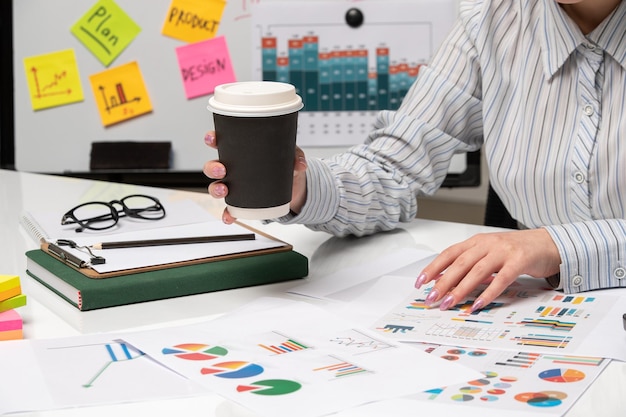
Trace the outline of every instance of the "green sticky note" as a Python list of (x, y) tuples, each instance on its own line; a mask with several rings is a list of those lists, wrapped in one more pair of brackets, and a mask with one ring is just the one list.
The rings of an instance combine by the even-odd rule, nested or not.
[(109, 66), (115, 59), (132, 41), (142, 29), (112, 0), (100, 0), (85, 14), (77, 21), (71, 29), (71, 31), (105, 66)]
[(0, 302), (0, 312), (2, 312), (17, 308), (26, 305), (27, 299), (26, 295), (21, 294)]

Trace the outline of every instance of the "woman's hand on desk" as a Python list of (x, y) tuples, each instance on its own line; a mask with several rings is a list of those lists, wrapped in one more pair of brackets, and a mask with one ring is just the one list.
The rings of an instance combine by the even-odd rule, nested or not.
[(558, 250), (548, 232), (543, 229), (528, 230), (479, 234), (457, 244), (451, 246), (442, 252), (425, 268), (416, 280), (415, 287), (418, 288), (431, 281), (437, 280), (426, 299), (426, 304), (431, 305), (439, 301), (440, 310), (446, 310), (462, 301), (478, 286), (483, 283), (488, 283), (487, 287), (474, 302), (472, 311), (478, 310), (488, 305), (521, 275), (525, 274), (534, 277), (547, 277), (558, 273), (561, 260)]
[[(294, 164), (294, 173), (292, 197), (290, 204), (290, 210), (295, 213), (300, 212), (306, 200), (306, 173), (307, 165), (304, 152), (297, 146)], [(205, 163), (203, 170), (204, 174), (209, 178), (216, 180), (209, 185), (208, 191), (211, 196), (218, 199), (225, 198), (228, 193), (228, 187), (221, 180), (226, 177), (226, 168), (222, 163), (217, 160), (212, 160)], [(210, 147), (217, 149), (218, 147), (216, 136), (214, 131), (208, 131), (204, 139), (206, 144)], [(230, 224), (236, 220), (225, 208), (222, 219), (225, 223)]]

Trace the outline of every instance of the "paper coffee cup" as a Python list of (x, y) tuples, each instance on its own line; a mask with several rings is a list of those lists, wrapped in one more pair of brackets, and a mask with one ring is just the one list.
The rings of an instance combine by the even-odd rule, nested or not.
[(225, 84), (217, 86), (213, 96), (209, 99), (208, 108), (213, 114), (218, 145), (219, 160), (226, 166), (227, 174), (223, 181), (229, 188), (229, 192), (225, 200), (229, 211), (236, 218), (256, 220), (277, 218), (288, 213), (292, 192), (298, 112), (303, 106), (301, 98), (296, 94), (294, 86), (286, 83), (263, 81), (251, 81)]

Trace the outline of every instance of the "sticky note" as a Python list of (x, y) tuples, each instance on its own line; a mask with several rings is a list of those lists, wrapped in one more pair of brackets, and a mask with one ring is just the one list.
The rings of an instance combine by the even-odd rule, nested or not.
[(83, 101), (84, 97), (77, 63), (73, 49), (59, 51), (23, 58), (24, 66), (32, 108), (38, 110)]
[(90, 76), (90, 82), (103, 125), (107, 126), (151, 112), (152, 106), (138, 63), (134, 61)]
[(19, 276), (0, 275), (0, 301), (4, 301), (17, 295), (21, 294), (21, 288)]
[(94, 4), (92, 8), (88, 11), (72, 26), (71, 31), (83, 44), (103, 65), (108, 67), (132, 41), (139, 33), (142, 30), (113, 0), (100, 0)]
[(213, 38), (217, 33), (226, 1), (222, 0), (172, 0), (165, 19), (162, 29), (162, 34), (188, 43), (193, 43)]
[(13, 297), (21, 294), (21, 286), (17, 285), (19, 286), (15, 287), (6, 290), (0, 291), (0, 301), (3, 301)]
[(5, 312), (0, 313), (0, 340), (8, 340), (23, 339), (23, 321), (20, 315), (14, 310), (10, 310)]
[(183, 46), (176, 48), (176, 53), (186, 95), (188, 99), (213, 93), (216, 86), (220, 84), (236, 81), (235, 75), (225, 38), (222, 36), (216, 38)]
[(3, 291), (13, 288), (18, 287), (20, 287), (20, 280), (19, 276), (13, 275), (0, 275), (0, 292)]
[(22, 294), (10, 298), (6, 300), (0, 301), (0, 312), (4, 312), (13, 309), (26, 305), (27, 299), (26, 295)]

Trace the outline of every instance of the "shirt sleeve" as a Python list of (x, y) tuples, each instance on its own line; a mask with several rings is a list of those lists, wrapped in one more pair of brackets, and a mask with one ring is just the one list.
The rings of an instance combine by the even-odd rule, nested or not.
[(558, 225), (546, 226), (560, 253), (562, 262), (560, 266), (560, 286), (565, 293), (573, 293), (605, 288), (622, 287), (626, 286), (626, 245), (624, 241), (626, 234), (626, 220), (620, 219), (603, 219)]
[(460, 19), (429, 65), (422, 67), (418, 77), (397, 111), (383, 111), (378, 114), (372, 131), (363, 144), (326, 159), (310, 159), (307, 171), (307, 199), (301, 214), (278, 219), (284, 223), (302, 223), (315, 230), (322, 230), (341, 237), (350, 234), (359, 236), (392, 229), (402, 222), (412, 221), (417, 213), (417, 197), (434, 194), (446, 177), (451, 159), (455, 154), (479, 150), (482, 144), (481, 89), (480, 70), (472, 36), (472, 27), (477, 5), (472, 2), (462, 11)]

